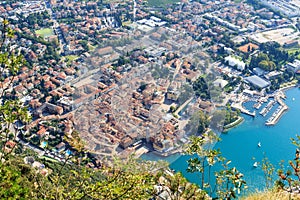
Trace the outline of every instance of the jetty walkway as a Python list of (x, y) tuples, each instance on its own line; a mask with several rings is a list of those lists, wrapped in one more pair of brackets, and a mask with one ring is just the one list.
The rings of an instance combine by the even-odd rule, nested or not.
[(275, 98), (275, 99), (280, 105), (279, 107), (267, 121), (267, 122), (264, 124), (268, 126), (275, 125), (279, 120), (283, 114), (284, 112), (288, 110), (288, 106), (286, 105), (282, 99), (283, 98), (285, 98), (285, 96), (283, 92), (281, 91), (277, 93), (274, 98)]

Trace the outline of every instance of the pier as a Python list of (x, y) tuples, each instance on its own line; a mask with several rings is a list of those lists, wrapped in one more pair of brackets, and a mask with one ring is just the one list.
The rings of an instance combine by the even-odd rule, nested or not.
[(275, 94), (275, 99), (280, 105), (272, 115), (266, 122), (265, 125), (269, 126), (274, 125), (277, 123), (286, 110), (288, 110), (288, 106), (283, 102), (282, 98), (285, 98), (285, 95), (281, 92), (276, 95)]
[(263, 102), (258, 102), (253, 106), (255, 109), (259, 109), (261, 107), (262, 103)]
[(271, 100), (260, 112), (261, 115), (265, 117), (269, 112), (272, 108), (276, 102), (277, 101)]

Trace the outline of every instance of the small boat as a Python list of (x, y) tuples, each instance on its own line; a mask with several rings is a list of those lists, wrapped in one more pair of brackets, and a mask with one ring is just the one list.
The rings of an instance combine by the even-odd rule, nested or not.
[(259, 147), (261, 147), (261, 143), (259, 141), (257, 145)]
[(293, 102), (295, 99), (296, 98), (292, 98)]
[(258, 162), (255, 162), (253, 165), (254, 168), (257, 168), (258, 166)]

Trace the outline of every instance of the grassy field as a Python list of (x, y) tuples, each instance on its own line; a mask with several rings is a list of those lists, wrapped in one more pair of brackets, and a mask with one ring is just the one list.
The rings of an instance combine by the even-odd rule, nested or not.
[[(293, 54), (298, 51), (299, 52), (300, 52), (300, 48), (292, 48), (290, 49), (284, 49), (288, 51), (287, 52), (290, 54)], [(300, 59), (300, 53), (297, 57), (297, 59)]]
[(179, 0), (148, 0), (148, 4), (149, 6), (160, 7), (165, 7), (166, 5), (176, 3), (181, 1)]
[(300, 48), (293, 48), (289, 49), (285, 49), (287, 50), (289, 54), (295, 53), (296, 51), (300, 51)]
[(80, 57), (76, 55), (68, 55), (63, 57), (68, 60), (67, 63), (70, 63)]
[(55, 159), (51, 158), (47, 156), (42, 156), (41, 158), (49, 161), (58, 163), (60, 162)]
[(98, 47), (96, 46), (95, 46), (88, 44), (89, 51), (92, 52)]
[(130, 21), (124, 21), (126, 22), (122, 22), (122, 26), (128, 26), (133, 23)]
[(52, 29), (50, 28), (44, 28), (46, 29), (41, 29), (36, 31), (36, 35), (37, 34), (43, 37), (43, 38), (48, 37), (52, 35), (54, 35), (54, 33)]

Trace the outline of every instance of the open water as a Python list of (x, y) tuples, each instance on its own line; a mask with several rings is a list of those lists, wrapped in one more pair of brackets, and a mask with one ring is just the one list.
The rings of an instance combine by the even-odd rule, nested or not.
[[(231, 166), (235, 166), (240, 172), (244, 174), (244, 179), (246, 180), (249, 187), (249, 191), (262, 190), (265, 186), (265, 181), (261, 167), (261, 162), (265, 153), (265, 155), (276, 168), (279, 168), (279, 162), (283, 160), (285, 161), (285, 165), (288, 166), (288, 160), (293, 160), (296, 147), (291, 142), (290, 138), (295, 138), (297, 134), (300, 135), (300, 88), (293, 88), (284, 92), (287, 97), (285, 101), (289, 108), (289, 110), (284, 114), (276, 125), (271, 127), (265, 126), (265, 122), (272, 114), (278, 106), (276, 103), (267, 116), (263, 117), (258, 113), (267, 103), (263, 104), (259, 110), (256, 110), (256, 117), (254, 118), (243, 115), (245, 121), (237, 127), (230, 130), (225, 134), (221, 134), (222, 141), (217, 143), (214, 147), (220, 149), (223, 156), (232, 161)], [(181, 171), (186, 178), (190, 181), (196, 183), (200, 181), (196, 175), (186, 172), (187, 164), (187, 160), (191, 157), (184, 155), (174, 155), (165, 159), (170, 163), (170, 167), (176, 171)], [(147, 154), (142, 156), (143, 159), (160, 159), (152, 154)], [(247, 102), (244, 106), (251, 110), (254, 110), (253, 106), (254, 102)], [(259, 162), (259, 166), (256, 168), (252, 167), (254, 162)], [(258, 142), (261, 142), (261, 148), (258, 147)], [(276, 178), (276, 171), (274, 177)]]

